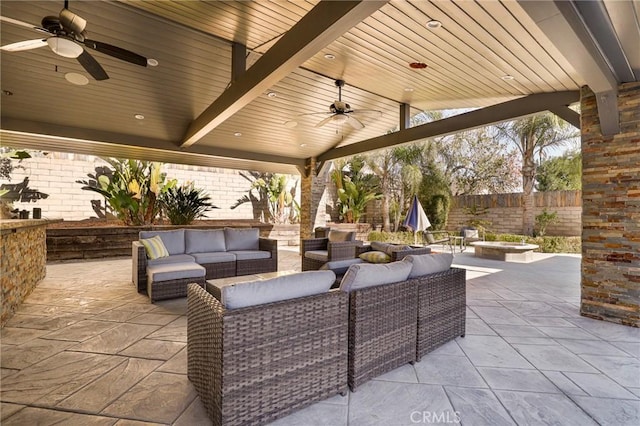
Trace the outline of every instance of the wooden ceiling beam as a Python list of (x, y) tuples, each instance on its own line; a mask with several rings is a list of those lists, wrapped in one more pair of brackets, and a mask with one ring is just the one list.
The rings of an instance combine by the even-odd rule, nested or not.
[(579, 91), (566, 91), (562, 92), (544, 93), (526, 96), (521, 98), (461, 114), (410, 128), (341, 147), (331, 149), (316, 157), (321, 162), (384, 148), (428, 138), (442, 136), (497, 123), (555, 108), (566, 106), (578, 101), (580, 97)]
[(236, 80), (201, 114), (190, 125), (181, 143), (182, 148), (190, 147), (204, 136), (263, 93), (326, 46), (384, 5), (389, 0), (381, 1), (357, 0), (359, 1), (321, 1), (276, 42), (258, 61)]

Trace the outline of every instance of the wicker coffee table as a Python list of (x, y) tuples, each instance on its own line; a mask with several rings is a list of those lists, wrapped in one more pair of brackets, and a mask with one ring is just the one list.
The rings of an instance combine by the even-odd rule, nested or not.
[(223, 287), (245, 282), (266, 280), (296, 273), (298, 271), (290, 270), (283, 271), (280, 271), (239, 276), (208, 280), (206, 282), (206, 290), (216, 298), (216, 299), (221, 300), (221, 292)]

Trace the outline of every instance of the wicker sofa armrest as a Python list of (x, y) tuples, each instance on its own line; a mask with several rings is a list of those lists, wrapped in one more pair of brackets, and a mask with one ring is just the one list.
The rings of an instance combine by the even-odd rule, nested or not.
[(302, 242), (301, 253), (303, 254), (308, 251), (319, 250), (327, 250), (328, 238), (313, 238), (311, 239), (303, 239)]
[(263, 251), (267, 251), (271, 252), (272, 256), (277, 258), (278, 246), (278, 242), (276, 239), (262, 238), (263, 237), (259, 238), (259, 250)]
[(416, 360), (418, 290), (414, 280), (400, 282), (355, 290), (350, 293), (349, 318), (349, 367), (348, 374), (349, 386), (352, 391), (369, 380)]
[(423, 356), (447, 342), (465, 334), (466, 316), (466, 270), (459, 268), (450, 268), (449, 270), (414, 278), (417, 283), (418, 293), (417, 349), (416, 356), (417, 362)]
[(399, 250), (391, 252), (391, 261), (396, 261), (401, 260), (405, 257), (409, 255), (417, 255), (430, 254), (432, 250), (428, 247), (414, 247), (404, 250)]
[(362, 241), (357, 240), (355, 241), (348, 241), (332, 242), (328, 242), (327, 246), (328, 254), (328, 261), (343, 260), (348, 259), (352, 259), (356, 257), (358, 253), (358, 247), (362, 246)]
[(200, 397), (214, 425), (228, 425), (264, 424), (318, 401), (347, 390), (348, 306), (348, 294), (338, 291), (244, 308), (227, 310), (211, 295), (196, 285), (188, 286), (187, 335), (188, 376)]
[(147, 285), (147, 277), (146, 273), (147, 263), (147, 258), (144, 246), (138, 241), (132, 241), (132, 280), (135, 287), (137, 288), (138, 292), (142, 292), (146, 293)]

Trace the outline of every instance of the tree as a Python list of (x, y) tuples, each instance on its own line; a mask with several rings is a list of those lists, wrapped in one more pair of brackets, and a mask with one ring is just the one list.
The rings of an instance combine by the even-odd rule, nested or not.
[(365, 172), (366, 161), (364, 156), (355, 156), (344, 162), (336, 162), (337, 167), (331, 172), (331, 178), (336, 186), (338, 195), (338, 205), (340, 209), (340, 218), (347, 223), (358, 223), (369, 202), (382, 196), (377, 190), (379, 184), (375, 175)]
[(573, 151), (565, 154), (561, 156), (552, 158), (544, 161), (538, 166), (536, 176), (536, 191), (543, 191), (581, 190), (582, 166), (582, 160), (581, 153)]
[(522, 118), (495, 126), (498, 137), (514, 144), (520, 153), (522, 160), (521, 168), (523, 192), (522, 212), (523, 218), (522, 232), (526, 235), (533, 235), (534, 227), (534, 205), (533, 194), (536, 172), (536, 157), (542, 159), (548, 149), (565, 144), (572, 139), (578, 136), (578, 132), (556, 116), (550, 112)]

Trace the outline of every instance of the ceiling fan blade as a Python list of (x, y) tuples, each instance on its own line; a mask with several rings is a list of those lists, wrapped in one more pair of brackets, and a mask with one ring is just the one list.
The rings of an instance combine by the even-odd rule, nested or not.
[(3, 22), (31, 29), (35, 31), (42, 32), (42, 33), (51, 34), (51, 33), (44, 28), (31, 24), (11, 18), (2, 16), (0, 16), (0, 21)]
[(10, 44), (0, 47), (0, 50), (11, 52), (15, 52), (29, 50), (39, 48), (47, 45), (46, 39), (35, 39), (31, 40), (27, 40), (14, 43)]
[(91, 40), (85, 40), (84, 45), (99, 52), (133, 64), (145, 67), (147, 66), (147, 58), (133, 52), (102, 42)]
[(315, 125), (316, 128), (321, 127), (325, 125), (332, 120), (332, 118), (336, 115), (330, 115)]
[(347, 122), (352, 128), (357, 129), (361, 129), (365, 127), (363, 123), (354, 117), (350, 115), (347, 115)]
[(77, 60), (94, 79), (99, 81), (108, 79), (109, 77), (106, 72), (101, 66), (88, 52), (83, 50), (82, 54), (76, 58)]

